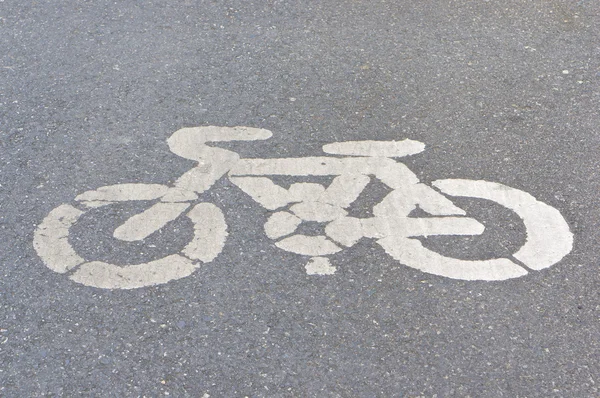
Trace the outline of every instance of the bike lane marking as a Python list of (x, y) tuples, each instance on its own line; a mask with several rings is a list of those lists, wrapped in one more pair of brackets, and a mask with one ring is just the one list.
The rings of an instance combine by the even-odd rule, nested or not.
[(466, 196), (490, 200), (516, 212), (525, 225), (527, 233), (526, 244), (513, 256), (531, 269), (540, 270), (549, 267), (562, 259), (573, 248), (573, 236), (567, 223), (558, 210), (537, 200), (531, 194), (497, 183), (482, 181), (473, 181), (457, 179), (434, 181), (433, 185), (448, 195), (457, 196)]
[[(407, 166), (391, 158), (410, 155), (424, 150), (424, 144), (416, 141), (349, 141), (323, 145), (324, 152), (348, 157), (321, 157), (262, 159), (240, 159), (235, 152), (205, 145), (211, 141), (266, 139), (272, 135), (268, 130), (245, 127), (208, 127), (179, 129), (168, 140), (170, 149), (178, 155), (198, 161), (198, 165), (179, 178), (172, 187), (156, 184), (131, 183), (103, 187), (78, 195), (76, 200), (89, 209), (125, 201), (160, 200), (147, 210), (132, 217), (114, 231), (114, 237), (126, 241), (142, 240), (185, 213), (197, 197), (225, 175), (245, 193), (272, 213), (264, 226), (265, 233), (278, 248), (311, 258), (304, 264), (308, 275), (332, 275), (337, 271), (327, 257), (355, 244), (362, 238), (373, 238), (391, 257), (407, 266), (445, 277), (467, 280), (502, 280), (526, 275), (529, 271), (509, 259), (465, 260), (447, 257), (426, 248), (415, 237), (437, 235), (480, 235), (484, 225), (469, 217), (446, 196), (421, 182)], [(34, 234), (34, 247), (47, 266), (58, 273), (69, 273), (70, 279), (90, 286), (127, 289), (159, 284), (188, 276), (203, 263), (212, 261), (222, 251), (227, 235), (227, 225), (221, 209), (210, 203), (198, 203), (186, 215), (194, 224), (194, 236), (182, 252), (142, 264), (115, 265), (99, 261), (88, 261), (78, 255), (68, 241), (69, 230), (84, 212), (70, 205), (57, 206), (42, 222)], [(523, 220), (528, 238), (514, 256), (531, 270), (545, 269), (561, 260), (572, 249), (573, 237), (566, 222), (557, 210), (537, 200), (528, 193), (496, 183), (466, 180), (439, 180), (432, 184), (446, 195), (488, 199), (514, 211)], [(357, 198), (373, 177), (393, 190), (378, 203), (373, 203), (373, 218), (349, 218), (346, 210)], [(286, 189), (270, 180), (271, 175), (296, 176), (333, 176), (332, 183), (327, 186), (309, 182), (295, 183)], [(326, 223), (324, 235), (309, 236), (294, 232), (304, 222)], [(432, 216), (424, 218), (408, 217), (417, 207)]]
[(58, 273), (65, 273), (71, 269), (85, 262), (85, 260), (77, 254), (68, 241), (70, 227), (73, 226), (78, 219), (84, 212), (70, 205), (64, 204), (53, 209), (37, 228), (34, 235), (33, 245), (38, 254), (44, 261), (47, 267)]

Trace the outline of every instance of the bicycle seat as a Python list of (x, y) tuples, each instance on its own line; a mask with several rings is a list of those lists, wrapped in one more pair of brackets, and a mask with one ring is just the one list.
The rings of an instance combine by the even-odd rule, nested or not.
[(422, 152), (425, 148), (425, 144), (414, 140), (406, 139), (401, 141), (357, 141), (337, 142), (324, 145), (322, 150), (326, 153), (340, 155), (375, 157), (404, 157)]

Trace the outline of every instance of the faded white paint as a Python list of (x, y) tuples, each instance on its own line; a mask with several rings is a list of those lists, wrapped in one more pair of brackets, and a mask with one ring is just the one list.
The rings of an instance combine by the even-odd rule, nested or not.
[(537, 200), (530, 194), (498, 183), (483, 181), (477, 181), (458, 179), (437, 180), (432, 184), (448, 195), (457, 196), (464, 196), (491, 200), (514, 211), (523, 221), (527, 232), (527, 239), (525, 245), (513, 256), (532, 270), (540, 270), (551, 266), (559, 261), (571, 251), (573, 246), (573, 236), (568, 225), (558, 210), (544, 203)]
[(188, 190), (174, 187), (169, 189), (167, 193), (161, 197), (161, 202), (185, 202), (197, 200), (198, 196), (195, 192)]
[(408, 139), (401, 141), (356, 141), (338, 142), (324, 145), (322, 150), (326, 153), (340, 155), (362, 156), (371, 157), (403, 157), (419, 153), (425, 150), (425, 145), (421, 142)]
[(137, 200), (152, 200), (157, 199), (166, 194), (170, 190), (167, 186), (156, 184), (148, 184), (128, 183), (101, 187), (96, 190), (88, 191), (77, 196), (74, 200), (81, 201), (98, 201), (117, 202)]
[(401, 263), (425, 272), (450, 278), (468, 280), (503, 280), (518, 277), (527, 274), (526, 270), (506, 258), (478, 261), (470, 261), (447, 257), (441, 255), (422, 246), (421, 242), (415, 239), (392, 237), (387, 237), (377, 241), (384, 249), (388, 254)]
[(83, 263), (85, 260), (78, 255), (73, 249), (68, 241), (69, 229), (79, 218), (84, 213), (70, 205), (63, 204), (52, 210), (35, 231), (34, 236), (33, 244), (38, 254), (44, 261), (47, 267), (58, 273), (64, 273), (73, 268)]
[(292, 212), (303, 220), (307, 221), (322, 222), (329, 222), (345, 216), (348, 213), (342, 208), (331, 204), (315, 201), (307, 201), (292, 205), (290, 209)]
[(261, 159), (241, 159), (230, 169), (230, 176), (257, 176), (280, 175), (305, 176), (354, 176), (358, 174), (365, 176), (373, 175), (392, 188), (401, 188), (404, 183), (418, 183), (418, 177), (404, 165), (389, 158), (380, 157), (350, 158), (307, 157), (305, 158)]
[[(469, 217), (446, 196), (419, 181), (417, 177), (407, 166), (392, 159), (421, 152), (426, 147), (418, 141), (355, 141), (326, 144), (323, 152), (350, 157), (319, 157), (268, 159), (240, 159), (236, 152), (206, 145), (211, 142), (239, 140), (259, 140), (271, 137), (269, 130), (244, 127), (208, 127), (178, 129), (168, 140), (169, 148), (178, 155), (196, 161), (197, 165), (176, 180), (173, 186), (137, 183), (112, 185), (85, 192), (75, 199), (87, 209), (83, 211), (66, 204), (53, 209), (34, 232), (34, 247), (47, 266), (58, 273), (67, 273), (72, 280), (86, 285), (111, 289), (129, 289), (164, 283), (190, 275), (203, 263), (213, 261), (223, 249), (227, 235), (227, 225), (221, 209), (211, 203), (193, 203), (219, 179), (226, 176), (245, 193), (272, 213), (264, 225), (265, 233), (278, 248), (311, 258), (304, 267), (308, 275), (332, 275), (337, 271), (327, 257), (355, 244), (362, 238), (374, 239), (393, 258), (406, 265), (422, 271), (451, 278), (469, 280), (502, 280), (526, 275), (528, 271), (511, 259), (506, 258), (472, 261), (447, 257), (426, 248), (415, 238), (439, 235), (478, 235), (484, 231), (483, 225)], [(153, 201), (147, 210), (130, 218), (114, 231), (115, 238), (127, 241), (142, 240), (184, 214), (193, 222), (194, 235), (181, 252), (161, 259), (140, 264), (116, 265), (98, 261), (88, 261), (75, 252), (69, 241), (69, 230), (86, 210), (125, 201)], [(566, 222), (558, 211), (522, 191), (486, 181), (440, 180), (432, 184), (446, 195), (488, 199), (513, 210), (524, 222), (528, 239), (513, 257), (530, 269), (539, 270), (557, 263), (572, 250), (573, 237)], [(378, 179), (392, 190), (380, 203), (373, 203), (373, 218), (350, 218), (347, 211), (372, 179)], [(330, 176), (333, 180), (328, 186), (310, 182), (294, 183), (287, 189), (276, 184), (268, 177), (277, 176)], [(308, 236), (296, 232), (303, 222), (324, 223), (324, 235)], [(428, 213), (430, 217), (416, 218), (408, 216), (418, 208)]]
[[(74, 272), (69, 276), (72, 280), (86, 285), (111, 289), (129, 289), (159, 284), (189, 276), (203, 262), (212, 261), (222, 250), (227, 234), (227, 225), (220, 209), (210, 203), (201, 203), (194, 206), (187, 214), (194, 226), (194, 235), (191, 241), (180, 253), (150, 262), (138, 264), (116, 265), (98, 261), (88, 262), (77, 254), (69, 242), (69, 229), (84, 212), (70, 205), (62, 205), (53, 210), (36, 229), (34, 236), (34, 246), (38, 254), (49, 268), (59, 273)], [(156, 184), (145, 184), (137, 183), (106, 186), (78, 195), (75, 200), (90, 209), (126, 201), (159, 201), (145, 211), (130, 218), (114, 230), (114, 237), (126, 241), (142, 240), (183, 214), (190, 206), (190, 202), (198, 199), (198, 195), (211, 187), (220, 178), (226, 174), (239, 157), (235, 152), (208, 146), (207, 142), (218, 141), (266, 139), (272, 135), (268, 130), (243, 127), (208, 127), (180, 129), (168, 139), (170, 149), (178, 155), (198, 161), (198, 165), (179, 178), (172, 187)]]
[(448, 199), (431, 188), (421, 183), (407, 183), (402, 185), (389, 194), (378, 204), (373, 207), (373, 215), (384, 218), (393, 215), (397, 215), (408, 216), (417, 206), (422, 210), (432, 215), (442, 216), (461, 215), (466, 215), (465, 211), (457, 207)]
[(229, 177), (230, 181), (237, 185), (241, 189), (249, 195), (256, 201), (268, 210), (275, 210), (286, 205), (294, 200), (288, 190), (275, 184), (269, 178), (263, 177)]
[(136, 241), (144, 239), (160, 229), (169, 222), (175, 220), (184, 211), (190, 206), (189, 203), (164, 203), (160, 202), (155, 204), (148, 209), (141, 213), (133, 216), (120, 226), (115, 229), (113, 236), (118, 239), (125, 241)]
[(273, 135), (269, 130), (242, 126), (233, 127), (213, 126), (204, 126), (200, 127), (183, 128), (173, 133), (167, 141), (171, 151), (179, 156), (200, 162), (204, 161), (205, 150), (220, 149), (207, 146), (206, 143), (213, 142), (244, 141), (264, 140), (269, 138)]
[(356, 173), (354, 174), (346, 174), (335, 177), (330, 185), (316, 198), (316, 202), (334, 204), (342, 208), (347, 208), (356, 200), (370, 181), (370, 176)]
[(363, 219), (348, 217), (338, 219), (326, 226), (326, 233), (329, 238), (347, 247), (354, 245), (360, 239), (364, 237), (371, 238), (382, 238), (396, 236), (402, 238), (441, 235), (479, 235), (483, 233), (484, 226), (472, 218), (462, 217), (439, 217), (413, 218), (399, 215), (380, 216)]
[(305, 266), (306, 273), (309, 275), (332, 275), (337, 271), (336, 267), (332, 266), (329, 260), (325, 257), (312, 257), (309, 261)]
[[(227, 226), (221, 210), (211, 203), (199, 203), (186, 214), (192, 221), (194, 228), (194, 237), (181, 253), (141, 264), (117, 265), (99, 261), (88, 262), (77, 254), (68, 240), (69, 230), (84, 212), (70, 205), (62, 205), (53, 210), (38, 227), (34, 235), (34, 247), (47, 266), (56, 272), (63, 273), (74, 271), (69, 279), (90, 286), (113, 289), (129, 289), (159, 284), (188, 276), (204, 262), (210, 262), (221, 252), (227, 233)], [(191, 205), (187, 203), (168, 203), (158, 202), (145, 211), (132, 217), (114, 231), (114, 236), (118, 239), (129, 241), (140, 240), (150, 235), (183, 213)], [(136, 198), (129, 192), (131, 183), (121, 189), (117, 186), (103, 187), (83, 198), (96, 198), (101, 193), (103, 201), (87, 203), (107, 205), (118, 201), (110, 201), (110, 192), (115, 193), (115, 197), (122, 199), (125, 191), (129, 200)], [(168, 189), (160, 189), (156, 186), (146, 187), (141, 184), (136, 184), (140, 189), (141, 200), (148, 200), (150, 192), (159, 197), (158, 193), (165, 193)]]
[(157, 260), (146, 263), (121, 266), (98, 261), (88, 262), (80, 266), (70, 277), (71, 280), (85, 285), (109, 289), (130, 289), (166, 283), (172, 280), (182, 278), (191, 275), (197, 268), (198, 264), (187, 258), (181, 255), (175, 254)]
[(224, 246), (227, 235), (227, 225), (225, 219), (221, 210), (212, 203), (200, 203), (193, 208), (187, 215), (192, 220), (194, 227), (194, 236), (192, 240), (183, 250), (183, 254), (194, 260), (199, 260), (203, 262), (209, 262), (218, 256)]
[(294, 253), (311, 256), (321, 256), (333, 254), (338, 252), (342, 249), (334, 243), (323, 236), (309, 236), (298, 234), (283, 239), (275, 243), (277, 247)]
[(167, 141), (172, 152), (182, 157), (197, 161), (199, 165), (183, 175), (175, 182), (175, 186), (188, 191), (203, 192), (208, 189), (220, 178), (228, 172), (231, 167), (238, 161), (240, 155), (231, 151), (206, 145), (209, 142), (263, 140), (271, 137), (272, 133), (267, 130), (240, 126), (234, 127), (207, 126), (203, 127), (184, 128), (175, 132)]
[(284, 211), (280, 211), (272, 214), (269, 218), (264, 227), (267, 237), (273, 239), (277, 239), (284, 236), (288, 235), (294, 232), (299, 225), (301, 224), (302, 220), (296, 216), (288, 212)]

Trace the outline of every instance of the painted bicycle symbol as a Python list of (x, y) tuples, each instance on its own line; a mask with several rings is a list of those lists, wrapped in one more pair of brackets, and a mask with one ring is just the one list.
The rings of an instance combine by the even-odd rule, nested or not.
[[(207, 145), (212, 142), (265, 140), (273, 135), (268, 130), (246, 127), (223, 127), (208, 126), (178, 129), (167, 141), (172, 152), (185, 158), (197, 161), (197, 165), (177, 179), (172, 186), (135, 183), (106, 186), (79, 194), (72, 204), (63, 204), (52, 210), (34, 232), (34, 248), (47, 267), (81, 284), (108, 289), (129, 289), (161, 284), (189, 276), (201, 265), (212, 261), (221, 253), (228, 235), (224, 213), (215, 204), (201, 201), (198, 195), (208, 190), (224, 176), (271, 213), (264, 227), (265, 234), (280, 249), (305, 256), (307, 274), (331, 275), (337, 270), (328, 257), (356, 244), (361, 238), (371, 238), (398, 262), (424, 272), (455, 279), (493, 281), (519, 277), (554, 265), (572, 250), (573, 236), (566, 222), (558, 210), (537, 200), (526, 192), (497, 183), (480, 180), (450, 179), (436, 180), (431, 187), (420, 182), (414, 173), (396, 159), (424, 151), (425, 145), (416, 141), (355, 141), (331, 143), (323, 146), (324, 156), (298, 158), (242, 159), (233, 151)], [(122, 265), (87, 260), (76, 251), (69, 240), (70, 230), (86, 211), (127, 201), (153, 201), (148, 209), (131, 217), (115, 230), (113, 236), (124, 241), (141, 241), (180, 217), (188, 217), (195, 231), (188, 244), (179, 252), (146, 263)], [(416, 238), (439, 235), (481, 235), (485, 227), (452, 202), (450, 197), (468, 197), (490, 200), (513, 211), (522, 219), (527, 235), (526, 242), (509, 258), (497, 258), (473, 261), (448, 257), (427, 248)], [(347, 210), (373, 178), (390, 188), (390, 193), (373, 206), (373, 217), (359, 218), (349, 216)], [(308, 182), (294, 183), (287, 190), (273, 181), (274, 176), (327, 176), (333, 179), (329, 186)], [(324, 235), (308, 236), (297, 231), (303, 222), (316, 222), (325, 224)], [(427, 213), (427, 217), (410, 217), (417, 207)]]

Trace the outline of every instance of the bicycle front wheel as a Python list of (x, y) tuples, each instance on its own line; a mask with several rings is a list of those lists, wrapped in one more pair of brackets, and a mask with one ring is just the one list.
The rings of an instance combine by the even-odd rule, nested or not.
[[(377, 241), (389, 255), (401, 263), (421, 271), (454, 279), (471, 280), (504, 280), (524, 276), (531, 270), (537, 271), (552, 266), (558, 262), (572, 250), (573, 236), (566, 221), (557, 209), (539, 201), (526, 192), (497, 183), (480, 180), (447, 179), (433, 182), (433, 185), (446, 195), (490, 200), (511, 210), (519, 216), (524, 224), (527, 236), (523, 245), (509, 258), (495, 258), (484, 260), (464, 260), (446, 256), (424, 247), (420, 241), (409, 237), (404, 234), (392, 234)], [(458, 219), (447, 223), (448, 217), (433, 217), (424, 219), (432, 224), (432, 230), (445, 228), (444, 235), (460, 235)], [(437, 235), (434, 231), (428, 235)]]

